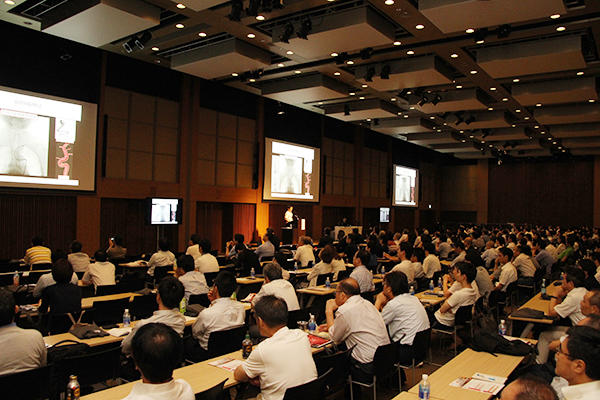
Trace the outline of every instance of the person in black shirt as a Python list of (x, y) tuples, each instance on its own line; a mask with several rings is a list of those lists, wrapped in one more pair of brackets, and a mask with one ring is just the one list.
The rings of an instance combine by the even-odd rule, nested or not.
[(56, 284), (46, 287), (42, 293), (42, 302), (39, 311), (44, 314), (49, 308), (51, 314), (78, 313), (81, 311), (81, 291), (79, 287), (70, 283), (73, 273), (72, 267), (66, 259), (62, 258), (55, 262), (52, 268), (52, 276)]

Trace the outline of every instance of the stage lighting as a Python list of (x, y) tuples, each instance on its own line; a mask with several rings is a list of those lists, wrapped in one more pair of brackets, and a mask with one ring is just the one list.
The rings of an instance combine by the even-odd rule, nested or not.
[(419, 106), (422, 106), (430, 101), (429, 98), (425, 95), (423, 95), (418, 103)]
[(486, 28), (481, 28), (476, 31), (473, 37), (473, 41), (474, 40), (476, 44), (483, 44), (488, 33), (488, 29)]
[(138, 39), (134, 37), (133, 37), (129, 39), (129, 40), (122, 44), (122, 46), (127, 53), (132, 53), (136, 45), (135, 42)]
[(134, 40), (135, 45), (138, 49), (143, 50), (145, 46), (152, 38), (152, 34), (148, 31), (144, 31), (140, 37), (136, 37)]
[(300, 28), (297, 33), (297, 37), (306, 40), (308, 40), (308, 34), (311, 32), (312, 28), (312, 22), (311, 20), (307, 18), (307, 19), (303, 20), (301, 24)]
[(365, 81), (370, 82), (374, 81), (372, 79), (375, 74), (375, 68), (373, 67), (369, 67), (366, 72), (365, 79)]
[(283, 32), (280, 36), (280, 40), (285, 43), (289, 43), (290, 38), (293, 34), (295, 30), (293, 25), (291, 23), (287, 23), (284, 28)]
[(386, 64), (381, 68), (380, 77), (381, 79), (385, 79), (385, 80), (389, 79), (390, 70), (391, 70), (390, 66)]
[(487, 129), (483, 129), (481, 130), (482, 132), (482, 138), (485, 138), (491, 134), (491, 130), (486, 128)]

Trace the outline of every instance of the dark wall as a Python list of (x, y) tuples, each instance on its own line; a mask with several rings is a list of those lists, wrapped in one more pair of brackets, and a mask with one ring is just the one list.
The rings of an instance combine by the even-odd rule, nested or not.
[(495, 163), (490, 162), (489, 171), (489, 189), (488, 218), (491, 223), (508, 222), (524, 222), (538, 224), (591, 225), (593, 216), (593, 159), (577, 159), (565, 160), (545, 159), (543, 160), (529, 160), (506, 162), (499, 166)]

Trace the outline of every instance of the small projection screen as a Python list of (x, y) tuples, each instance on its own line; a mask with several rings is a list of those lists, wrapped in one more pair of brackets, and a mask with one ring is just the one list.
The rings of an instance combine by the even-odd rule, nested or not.
[(97, 119), (97, 108), (95, 104), (24, 91), (0, 86), (0, 187), (95, 191), (95, 179)]
[(393, 198), (393, 206), (403, 206), (418, 207), (418, 171), (417, 169), (396, 165), (394, 165), (393, 182), (394, 191)]
[(281, 200), (299, 202), (319, 202), (320, 157), (320, 150), (317, 148), (266, 138), (263, 196), (263, 200)]

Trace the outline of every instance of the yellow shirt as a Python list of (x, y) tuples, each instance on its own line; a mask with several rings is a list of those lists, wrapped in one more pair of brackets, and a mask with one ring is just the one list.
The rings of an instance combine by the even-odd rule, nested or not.
[(51, 251), (49, 248), (42, 246), (34, 246), (28, 249), (27, 248), (24, 258), (24, 262), (29, 265), (43, 263), (51, 263)]

